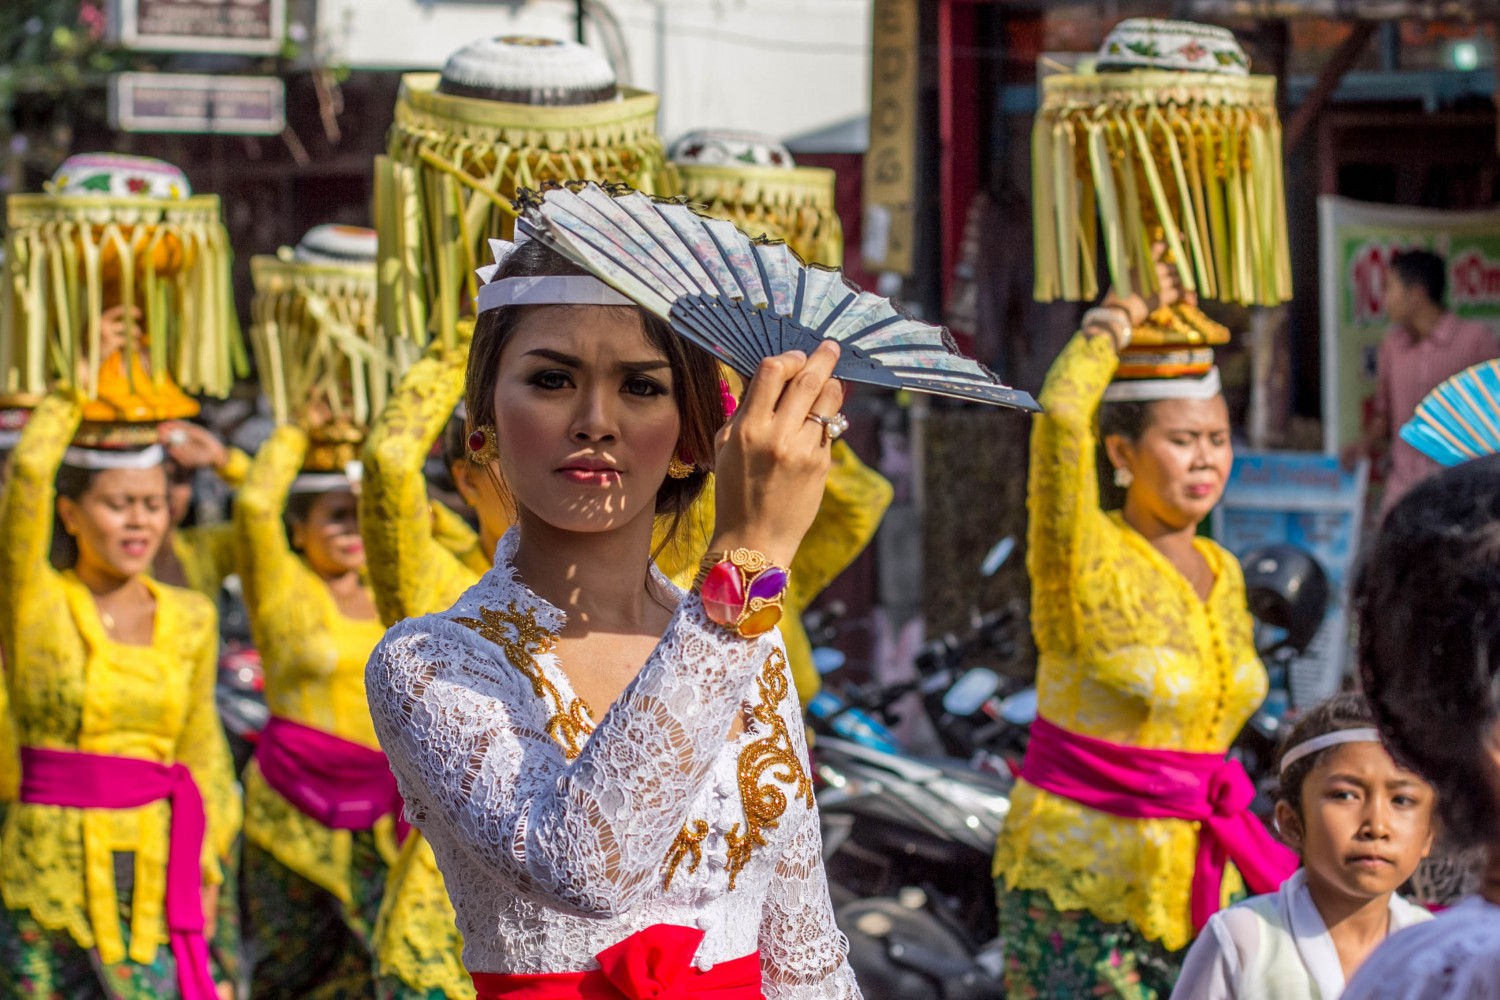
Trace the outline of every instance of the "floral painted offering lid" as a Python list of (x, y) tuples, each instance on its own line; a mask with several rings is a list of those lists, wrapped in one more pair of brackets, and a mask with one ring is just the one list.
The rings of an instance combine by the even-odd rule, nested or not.
[(335, 224), (323, 224), (313, 228), (304, 235), (292, 252), (293, 260), (303, 263), (339, 265), (344, 264), (365, 264), (374, 262), (377, 256), (377, 235), (375, 230), (369, 228)]
[(1148, 18), (1131, 18), (1121, 22), (1109, 33), (1099, 51), (1096, 67), (1101, 72), (1144, 70), (1199, 72), (1242, 76), (1249, 76), (1250, 60), (1230, 31), (1220, 27), (1183, 21)]
[(669, 158), (675, 163), (682, 165), (709, 166), (748, 166), (792, 169), (796, 164), (789, 150), (773, 137), (755, 132), (720, 129), (701, 129), (687, 133), (677, 140), (669, 150)]
[(73, 155), (65, 160), (54, 174), (47, 187), (50, 194), (62, 196), (95, 196), (151, 198), (165, 200), (183, 200), (192, 196), (192, 188), (185, 174), (176, 166), (156, 158), (104, 152)]
[(515, 35), (479, 40), (453, 53), (444, 66), (437, 90), (442, 94), (529, 105), (560, 106), (593, 104), (616, 99), (618, 92), (616, 73), (604, 55), (578, 42), (541, 37)]

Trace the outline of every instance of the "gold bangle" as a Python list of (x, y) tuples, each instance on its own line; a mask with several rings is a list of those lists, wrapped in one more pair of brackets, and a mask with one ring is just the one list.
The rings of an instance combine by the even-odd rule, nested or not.
[(790, 580), (790, 571), (776, 565), (763, 553), (747, 548), (737, 548), (732, 550), (711, 552), (704, 556), (693, 586), (699, 593), (706, 614), (711, 620), (744, 638), (753, 638), (770, 631), (783, 616), (783, 602)]

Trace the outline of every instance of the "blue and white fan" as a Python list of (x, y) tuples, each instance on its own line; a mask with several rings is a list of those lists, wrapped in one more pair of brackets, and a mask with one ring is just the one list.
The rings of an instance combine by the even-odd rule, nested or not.
[(850, 286), (840, 271), (806, 264), (783, 243), (754, 240), (727, 221), (703, 217), (683, 203), (657, 200), (625, 187), (587, 183), (522, 194), (520, 228), (670, 324), (676, 332), (749, 378), (763, 358), (795, 349), (810, 353), (822, 339), (838, 339), (843, 350), (833, 374), (840, 379), (1034, 411), (1040, 409), (1029, 394), (1007, 387), (980, 363), (960, 354), (946, 329), (914, 319), (886, 298)]
[(1453, 466), (1471, 460), (1500, 452), (1500, 358), (1470, 367), (1439, 385), (1418, 406), (1413, 417), (1399, 431), (1403, 441), (1444, 466)]

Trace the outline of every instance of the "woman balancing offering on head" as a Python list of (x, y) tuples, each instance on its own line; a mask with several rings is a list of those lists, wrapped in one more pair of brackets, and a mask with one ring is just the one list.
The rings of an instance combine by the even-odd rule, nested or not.
[[(1185, 947), (1244, 875), (1255, 891), (1272, 891), (1296, 868), (1296, 860), (1247, 810), (1254, 791), (1241, 767), (1223, 758), (1228, 746), (1267, 689), (1266, 674), (1255, 653), (1242, 578), (1236, 559), (1196, 531), (1221, 495), (1231, 461), (1229, 420), (1216, 373), (1115, 380), (1133, 328), (1182, 297), (1174, 268), (1157, 264), (1158, 299), (1109, 295), (1058, 357), (1043, 388), (1030, 458), (1028, 566), (1033, 586), (1033, 620), (1039, 651), (1039, 716), (995, 858), (1002, 933), (1008, 936), (1007, 986), (1014, 997), (1075, 995), (1166, 996)], [(1124, 510), (1107, 514), (1100, 509), (1096, 464), (1096, 413), (1116, 482), (1125, 488)]]
[(1433, 843), (1435, 794), (1428, 782), (1397, 764), (1381, 744), (1370, 709), (1361, 695), (1345, 692), (1303, 714), (1283, 742), (1277, 765), (1281, 782), (1275, 811), (1279, 831), (1301, 856), (1302, 868), (1275, 893), (1251, 898), (1213, 916), (1189, 952), (1172, 997), (1183, 1000), (1339, 1000), (1348, 979), (1390, 934), (1433, 918), (1430, 912), (1396, 895), (1429, 852)]
[[(38, 406), (15, 449), (0, 522), (0, 642), (23, 771), (19, 800), (9, 811), (0, 847), (0, 996), (165, 997), (201, 1000), (233, 995), (231, 972), (218, 961), (238, 949), (227, 939), (209, 955), (216, 928), (228, 935), (234, 922), (215, 919), (220, 885), (241, 814), (229, 754), (214, 706), (218, 622), (212, 603), (197, 593), (154, 582), (149, 571), (169, 526), (168, 483), (154, 421), (129, 423), (124, 409), (102, 423), (82, 423), (86, 403), (72, 388), (59, 387)], [(136, 401), (155, 402), (140, 372), (137, 395), (128, 391), (118, 360), (127, 336), (125, 315), (116, 309), (105, 317), (100, 350), (115, 385)], [(64, 535), (57, 571), (49, 560), (55, 530)]]
[(244, 866), (246, 934), (258, 953), (251, 975), (251, 997), (303, 996), (317, 986), (341, 982), (352, 996), (366, 996), (373, 981), (370, 934), (388, 866), (396, 857), (399, 801), (371, 722), (363, 685), (363, 666), (384, 630), (364, 578), (364, 551), (358, 528), (355, 482), (345, 470), (353, 444), (331, 444), (329, 412), (315, 406), (304, 420), (321, 438), (310, 445), (311, 432), (291, 423), (278, 428), (257, 454), (235, 504), (239, 570), (254, 640), (265, 664), (265, 694), (271, 717), (244, 776), (246, 807)]
[[(514, 525), (499, 542), (494, 567), (447, 611), (398, 623), (377, 648), (367, 671), (371, 710), (412, 819), (431, 843), (453, 899), (478, 995), (651, 996), (666, 992), (748, 997), (858, 997), (829, 904), (800, 716), (775, 623), (791, 557), (817, 510), (829, 461), (827, 425), (842, 401), (834, 344), (766, 359), (734, 417), (725, 423), (715, 363), (621, 296), (529, 242), (510, 255), (484, 290), (469, 363), (466, 404), (474, 450), (514, 512)], [(652, 530), (657, 517), (687, 511), (712, 466), (716, 473), (717, 524), (698, 584), (684, 594), (652, 567)], [(513, 281), (524, 263), (532, 274), (569, 276)]]

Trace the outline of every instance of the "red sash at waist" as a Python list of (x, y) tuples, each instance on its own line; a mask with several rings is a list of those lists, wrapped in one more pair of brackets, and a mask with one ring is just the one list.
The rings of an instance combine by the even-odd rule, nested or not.
[(305, 814), (333, 830), (369, 830), (384, 815), (395, 814), (398, 838), (404, 839), (407, 828), (402, 813), (402, 801), (387, 759), (383, 752), (274, 715), (261, 735), (256, 748), (256, 761), (267, 784)]
[(210, 968), (202, 903), (201, 851), (207, 827), (202, 797), (189, 769), (181, 764), (167, 765), (141, 759), (27, 747), (20, 748), (22, 775), (19, 802), (79, 809), (131, 809), (166, 799), (171, 811), (166, 882), (165, 914), (182, 1000), (216, 1000), (217, 995)]
[(660, 923), (647, 928), (598, 953), (599, 969), (583, 972), (541, 974), (471, 973), (480, 1000), (763, 1000), (759, 952), (717, 964), (705, 972), (690, 964), (705, 935), (698, 929)]
[(1191, 913), (1195, 930), (1200, 930), (1220, 905), (1222, 880), (1227, 859), (1233, 861), (1253, 893), (1273, 892), (1300, 866), (1296, 855), (1276, 840), (1249, 808), (1256, 792), (1241, 763), (1216, 754), (1154, 749), (1122, 745), (1074, 733), (1037, 718), (1019, 776), (1036, 787), (1105, 813), (1126, 819), (1174, 819), (1200, 822), (1199, 841), (1191, 894)]

